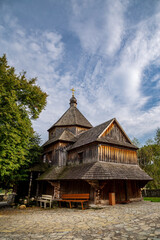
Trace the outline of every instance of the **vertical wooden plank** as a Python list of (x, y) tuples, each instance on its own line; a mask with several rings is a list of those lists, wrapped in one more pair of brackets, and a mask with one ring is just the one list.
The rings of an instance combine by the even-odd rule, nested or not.
[(109, 146), (107, 146), (107, 158), (109, 162)]
[(110, 156), (112, 162), (112, 147), (110, 147)]
[(101, 161), (103, 161), (103, 146), (101, 146)]
[(107, 163), (107, 145), (105, 148), (105, 160)]
[(101, 146), (101, 161), (103, 161), (103, 146)]
[(121, 149), (121, 161), (123, 164), (123, 149)]
[(125, 201), (128, 201), (128, 185), (127, 181), (128, 180), (124, 181), (124, 185), (126, 186), (124, 186), (125, 190)]
[(129, 150), (127, 150), (127, 158), (126, 163), (128, 163), (129, 157)]
[(117, 163), (118, 161), (117, 150), (118, 150), (116, 147), (115, 152), (115, 159)]
[(114, 162), (116, 162), (115, 155), (115, 148), (113, 148), (113, 156)]
[(100, 147), (98, 145), (98, 159), (100, 162)]

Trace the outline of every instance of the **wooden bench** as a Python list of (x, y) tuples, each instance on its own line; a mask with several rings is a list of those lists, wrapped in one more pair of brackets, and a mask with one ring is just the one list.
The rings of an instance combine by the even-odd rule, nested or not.
[[(43, 207), (46, 208), (46, 205), (49, 204), (50, 208), (51, 208), (53, 197), (52, 199), (52, 195), (41, 195), (43, 196), (38, 199), (38, 200), (40, 203), (40, 207), (41, 207), (45, 206)], [(43, 202), (43, 206), (42, 205)]]
[(74, 202), (80, 202), (82, 207), (82, 211), (83, 210), (85, 209), (83, 204), (85, 203), (83, 202), (87, 202), (88, 204), (89, 198), (89, 193), (85, 194), (63, 194), (61, 198), (61, 199), (58, 200), (60, 208), (61, 206), (61, 202), (68, 202), (71, 209), (72, 207), (71, 203)]

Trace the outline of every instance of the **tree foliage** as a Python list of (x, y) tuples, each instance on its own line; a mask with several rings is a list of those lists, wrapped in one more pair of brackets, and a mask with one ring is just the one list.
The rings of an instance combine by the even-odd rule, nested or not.
[(152, 140), (147, 141), (146, 145), (145, 145), (138, 150), (138, 155), (139, 163), (142, 169), (144, 169), (153, 179), (153, 181), (149, 182), (147, 185), (148, 189), (149, 188), (157, 189), (160, 188), (160, 129), (157, 129), (155, 138)]
[(139, 148), (140, 147), (140, 143), (138, 139), (134, 137), (132, 140), (132, 143)]
[(36, 78), (28, 79), (27, 80), (25, 72), (21, 74), (17, 75), (14, 68), (9, 66), (5, 54), (0, 59), (0, 168), (1, 184), (8, 186), (12, 184), (15, 180), (15, 178), (20, 170), (22, 168), (28, 165), (33, 160), (31, 156), (31, 150), (33, 142), (33, 139), (37, 138), (34, 133), (31, 122), (31, 119), (37, 119), (40, 113), (44, 108), (46, 104), (46, 100), (47, 94), (42, 91), (40, 87), (36, 85)]

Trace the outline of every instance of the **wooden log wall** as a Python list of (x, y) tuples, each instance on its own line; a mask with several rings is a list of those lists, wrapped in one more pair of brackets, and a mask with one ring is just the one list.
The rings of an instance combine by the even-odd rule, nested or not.
[(69, 130), (71, 132), (75, 135), (76, 135), (84, 131), (88, 130), (88, 128), (76, 126), (67, 126), (65, 127), (55, 127), (49, 130), (49, 139), (53, 138), (57, 136), (65, 130)]
[(98, 147), (98, 151), (99, 161), (113, 162), (122, 163), (137, 164), (137, 154), (136, 150), (132, 150), (121, 148), (104, 145), (101, 145)]
[(61, 181), (60, 188), (60, 195), (65, 194), (74, 194), (78, 193), (76, 194), (89, 193), (90, 195), (90, 201), (94, 201), (94, 190), (86, 181), (82, 180), (77, 180), (71, 181), (71, 180), (69, 181)]
[(56, 143), (53, 145), (46, 146), (44, 149), (43, 155), (43, 159), (45, 154), (46, 156), (46, 162), (52, 165), (62, 165), (63, 159), (65, 162), (66, 157), (64, 153), (65, 152), (61, 150), (69, 144), (64, 142), (58, 142), (60, 143)]
[(93, 144), (94, 145), (90, 145), (83, 147), (80, 148), (69, 152), (68, 155), (67, 164), (71, 165), (72, 164), (89, 163), (98, 161), (98, 146)]
[(129, 200), (133, 201), (136, 200), (141, 199), (141, 194), (139, 185), (139, 181), (133, 180), (108, 180), (106, 184), (102, 190), (101, 191), (101, 200), (108, 200), (109, 198), (109, 193), (111, 192), (115, 192), (115, 196), (117, 204), (118, 203), (123, 202)]
[(49, 182), (45, 181), (40, 181), (39, 184), (39, 196), (43, 194), (45, 194), (54, 196), (54, 188)]
[(72, 133), (76, 135), (76, 127), (55, 127), (49, 130), (49, 139), (53, 138), (57, 136), (63, 132), (64, 130), (68, 130), (72, 132)]
[(67, 148), (62, 147), (64, 148), (60, 148), (56, 150), (58, 157), (59, 161), (58, 162), (58, 166), (66, 166), (67, 160), (67, 154), (68, 156), (66, 149)]

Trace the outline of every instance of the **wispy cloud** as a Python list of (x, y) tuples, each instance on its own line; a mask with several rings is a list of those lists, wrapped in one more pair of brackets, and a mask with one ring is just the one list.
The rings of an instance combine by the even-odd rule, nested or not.
[[(10, 65), (15, 67), (17, 73), (22, 72), (24, 69), (27, 73), (28, 78), (38, 77), (38, 83), (44, 91), (46, 91), (49, 96), (48, 99), (48, 103), (45, 111), (40, 115), (40, 119), (37, 121), (33, 121), (34, 128), (42, 135), (43, 140), (47, 138), (46, 134), (47, 134), (46, 130), (48, 129), (51, 124), (51, 121), (53, 121), (61, 115), (65, 109), (64, 104), (65, 94), (70, 88), (70, 82), (72, 78), (69, 72), (62, 74), (61, 75), (59, 69), (62, 62), (65, 51), (65, 47), (62, 41), (62, 37), (59, 33), (47, 30), (43, 32), (39, 30), (35, 31), (29, 31), (29, 32), (22, 28), (16, 17), (15, 18), (10, 11), (5, 14), (3, 19), (1, 18), (0, 32), (0, 47), (1, 56), (3, 53), (7, 53), (7, 57)], [(60, 106), (57, 108), (58, 104)]]
[(108, 0), (104, 1), (82, 0), (83, 1), (70, 0), (67, 6), (69, 27), (62, 31), (64, 27), (63, 16), (59, 16), (62, 24), (60, 29), (55, 27), (53, 29), (46, 26), (45, 31), (40, 28), (36, 28), (28, 29), (24, 28), (19, 18), (14, 15), (11, 8), (4, 4), (0, 15), (0, 54), (7, 53), (9, 64), (14, 66), (18, 72), (26, 69), (28, 77), (38, 77), (38, 83), (49, 95), (46, 110), (42, 112), (39, 119), (34, 124), (35, 129), (41, 134), (43, 139), (46, 139), (46, 130), (62, 115), (69, 105), (70, 89), (72, 86), (76, 88), (76, 96), (78, 100), (78, 107), (94, 126), (113, 117), (117, 118), (131, 138), (134, 136), (142, 139), (146, 135), (153, 135), (155, 129), (160, 126), (160, 98), (154, 96), (159, 96), (160, 80), (160, 3), (148, 4), (144, 2), (142, 10), (142, 5), (138, 0), (135, 5), (134, 1)]
[[(81, 70), (85, 70), (85, 74), (84, 76), (86, 88), (95, 100), (92, 104), (92, 108), (96, 109), (97, 116), (95, 118), (95, 111), (91, 111), (90, 115), (90, 119), (94, 119), (96, 124), (98, 121), (97, 115), (101, 121), (105, 120), (106, 118), (115, 116), (125, 125), (127, 132), (133, 136), (141, 137), (145, 134), (149, 133), (153, 134), (153, 130), (159, 126), (160, 114), (159, 116), (160, 103), (153, 103), (152, 106), (144, 111), (144, 107), (152, 100), (153, 95), (146, 95), (143, 90), (143, 87), (146, 80), (144, 77), (144, 72), (149, 69), (151, 64), (160, 66), (160, 15), (157, 9), (154, 15), (132, 26), (132, 31), (127, 24), (126, 13), (128, 5), (127, 2), (115, 1), (115, 6), (112, 5), (110, 1), (107, 1), (105, 6), (101, 12), (95, 8), (91, 17), (87, 18), (86, 15), (86, 9), (94, 5), (88, 0), (87, 5), (82, 3), (82, 6), (77, 6), (77, 2), (73, 2), (74, 16), (74, 20), (72, 26), (75, 32), (79, 38), (81, 43), (82, 49), (89, 52), (90, 56), (90, 60), (86, 65), (83, 55), (84, 66), (80, 61)], [(148, 79), (148, 81), (158, 81), (155, 91), (159, 88), (159, 73), (152, 79)], [(96, 23), (102, 19), (103, 19), (103, 25), (101, 26)], [(100, 12), (100, 16), (97, 16), (96, 12)], [(104, 11), (106, 6), (108, 11)], [(154, 87), (152, 93), (154, 95)]]
[(71, 18), (71, 26), (74, 32), (76, 33), (80, 40), (81, 44), (84, 49), (92, 54), (97, 54), (106, 55), (110, 57), (114, 56), (114, 55), (119, 48), (123, 38), (124, 22), (124, 14), (127, 4), (127, 0), (122, 2), (118, 0), (112, 1), (96, 1), (84, 0), (80, 2), (73, 0), (72, 2), (73, 10), (73, 14)]

